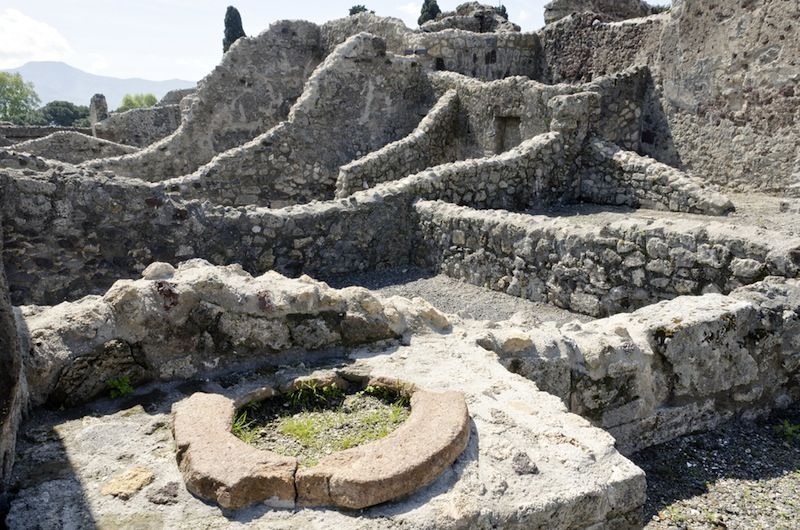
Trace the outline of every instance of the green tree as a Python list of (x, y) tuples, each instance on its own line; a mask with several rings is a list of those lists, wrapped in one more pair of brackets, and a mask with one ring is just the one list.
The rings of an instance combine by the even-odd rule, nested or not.
[(53, 101), (46, 104), (40, 111), (46, 123), (67, 127), (74, 126), (80, 126), (85, 120), (88, 124), (89, 108), (86, 106), (79, 106), (67, 101)]
[(363, 5), (355, 5), (349, 9), (349, 15), (352, 16), (357, 14), (366, 12), (370, 12), (374, 14), (374, 11), (369, 11), (367, 7)]
[(225, 16), (224, 22), (225, 26), (223, 44), (223, 53), (227, 52), (229, 49), (238, 39), (246, 36), (244, 31), (240, 14), (236, 8), (232, 6), (228, 6)]
[(507, 9), (505, 5), (501, 4), (497, 9), (498, 14), (499, 14), (508, 21), (508, 16)]
[(126, 94), (123, 98), (122, 104), (120, 106), (117, 110), (117, 112), (124, 112), (132, 109), (143, 108), (149, 108), (155, 106), (157, 102), (157, 98), (152, 94)]
[(36, 109), (40, 102), (39, 96), (37, 94), (32, 83), (26, 82), (19, 73), (12, 74), (10, 73), (0, 72), (0, 121), (9, 121), (18, 125), (27, 124), (36, 117)]
[(440, 9), (436, 0), (424, 0), (423, 5), (421, 11), (421, 15), (418, 20), (418, 24), (421, 25), (428, 21), (433, 20), (441, 13), (441, 9)]

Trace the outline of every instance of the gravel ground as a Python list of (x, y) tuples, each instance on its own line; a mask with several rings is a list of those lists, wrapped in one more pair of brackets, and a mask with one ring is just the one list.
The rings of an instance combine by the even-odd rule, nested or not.
[[(635, 454), (630, 458), (647, 473), (648, 497), (645, 514), (645, 528), (651, 530), (676, 529), (800, 529), (800, 405), (763, 419), (754, 421), (737, 420), (727, 423), (710, 432), (685, 436)], [(775, 428), (785, 421), (798, 427), (797, 435), (787, 437)]]
[(386, 296), (422, 297), (441, 311), (470, 319), (502, 321), (519, 312), (524, 313), (529, 321), (536, 322), (553, 321), (560, 324), (578, 320), (585, 322), (594, 318), (555, 307), (548, 304), (529, 301), (485, 288), (476, 286), (442, 275), (437, 275), (425, 270), (414, 268), (405, 268), (386, 271), (362, 273), (324, 279), (332, 286), (338, 288), (354, 285), (365, 287)]

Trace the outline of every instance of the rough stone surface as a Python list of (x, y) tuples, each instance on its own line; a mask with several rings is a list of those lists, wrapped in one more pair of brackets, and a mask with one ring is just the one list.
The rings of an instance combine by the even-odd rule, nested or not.
[(138, 151), (135, 147), (89, 136), (75, 132), (58, 132), (45, 137), (15, 144), (12, 150), (19, 152), (72, 164), (79, 164), (85, 161), (114, 156), (120, 156)]
[[(149, 108), (132, 109), (124, 112), (113, 112), (106, 119), (95, 124), (93, 128), (95, 136), (116, 143), (133, 146), (140, 148), (148, 146), (174, 133), (181, 123), (181, 110), (179, 104), (159, 105)], [(110, 153), (95, 157), (97, 159), (119, 157), (130, 153)]]
[(101, 491), (101, 495), (113, 496), (124, 500), (128, 500), (135, 494), (143, 488), (153, 482), (155, 476), (149, 469), (142, 467), (133, 467), (120, 474), (113, 477), (103, 484)]
[[(800, 359), (793, 344), (798, 327), (796, 307), (800, 300), (800, 285), (797, 281), (773, 278), (735, 291), (728, 296), (712, 294), (696, 297), (682, 297), (626, 314), (582, 324), (576, 323), (522, 331), (516, 325), (490, 330), (478, 341), (481, 345), (496, 352), (505, 366), (532, 379), (568, 403), (571, 411), (588, 418), (614, 435), (621, 451), (630, 452), (661, 443), (687, 433), (711, 428), (734, 416), (751, 417), (796, 401), (800, 392)], [(510, 334), (520, 335), (532, 344), (522, 349), (502, 340)]]
[(301, 354), (307, 350), (319, 350), (344, 344), (349, 346), (399, 337), (412, 329), (431, 325), (439, 330), (448, 320), (424, 301), (378, 300), (365, 289), (353, 288), (336, 291), (307, 277), (292, 281), (273, 272), (255, 279), (238, 267), (212, 267), (198, 259), (181, 265), (171, 277), (161, 274), (162, 280), (119, 281), (102, 297), (87, 297), (75, 303), (64, 303), (51, 308), (23, 307), (27, 331), (23, 339), (28, 352), (27, 377), (33, 403), (81, 403), (105, 391), (108, 380), (127, 377), (134, 385), (155, 378), (166, 379), (185, 377), (282, 352)]
[[(645, 487), (644, 474), (615, 450), (613, 438), (567, 411), (557, 398), (538, 391), (532, 382), (509, 372), (491, 359), (493, 355), (474, 344), (482, 325), (465, 321), (448, 334), (430, 333), (414, 336), (409, 346), (358, 349), (339, 367), (378, 377), (398, 378), (423, 388), (464, 393), (472, 419), (469, 445), (453, 465), (428, 486), (404, 498), (357, 512), (298, 508), (293, 510), (255, 506), (232, 513), (198, 500), (182, 487), (177, 492), (178, 505), (158, 505), (148, 500), (151, 493), (181, 479), (169, 426), (170, 406), (198, 390), (234, 396), (267, 385), (276, 387), (309, 371), (303, 367), (280, 370), (272, 378), (242, 371), (241, 378), (224, 378), (225, 388), (214, 382), (145, 387), (123, 402), (99, 401), (88, 406), (96, 413), (77, 419), (39, 410), (23, 428), (14, 480), (16, 492), (7, 522), (12, 530), (32, 525), (130, 526), (135, 524), (187, 529), (202, 526), (242, 527), (389, 528), (439, 529), (500, 527), (507, 528), (636, 528), (640, 523)], [(133, 465), (148, 467), (157, 475), (153, 483), (127, 501), (99, 494), (99, 485), (112, 475)], [(538, 469), (538, 474), (525, 462), (525, 458)]]
[(645, 2), (641, 0), (554, 0), (544, 6), (544, 18), (546, 24), (550, 24), (574, 13), (590, 12), (603, 15), (611, 20), (621, 20), (647, 16), (653, 13), (652, 8)]

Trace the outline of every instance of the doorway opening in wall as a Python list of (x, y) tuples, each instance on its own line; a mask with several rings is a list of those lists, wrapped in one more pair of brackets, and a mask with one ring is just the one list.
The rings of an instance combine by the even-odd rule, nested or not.
[(495, 154), (500, 154), (514, 148), (521, 143), (521, 121), (520, 117), (510, 116), (495, 116)]

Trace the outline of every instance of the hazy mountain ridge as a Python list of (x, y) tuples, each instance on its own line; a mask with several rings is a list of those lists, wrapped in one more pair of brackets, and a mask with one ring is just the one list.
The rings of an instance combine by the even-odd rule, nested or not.
[(159, 99), (170, 90), (194, 87), (196, 82), (175, 79), (160, 81), (154, 81), (137, 78), (124, 79), (88, 73), (62, 62), (41, 61), (43, 62), (29, 62), (20, 67), (3, 71), (21, 74), (25, 80), (33, 83), (43, 104), (55, 100), (63, 100), (82, 105), (88, 105), (93, 94), (101, 93), (106, 96), (110, 110), (118, 107), (126, 93), (153, 93)]

